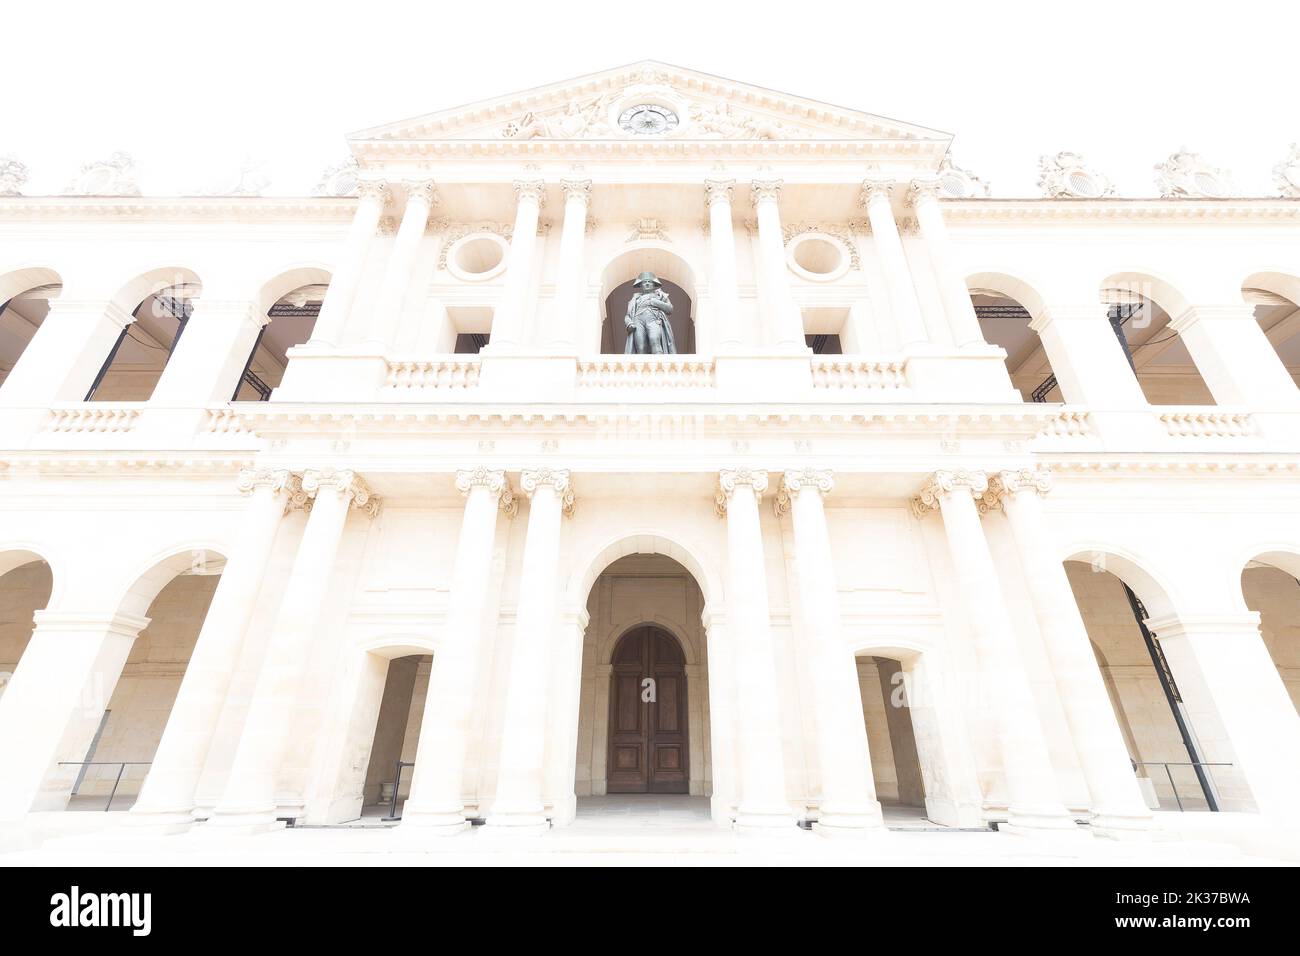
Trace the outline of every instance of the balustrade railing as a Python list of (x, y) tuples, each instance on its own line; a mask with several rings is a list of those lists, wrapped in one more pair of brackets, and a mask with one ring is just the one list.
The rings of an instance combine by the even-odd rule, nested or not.
[(905, 372), (905, 360), (882, 360), (845, 357), (813, 357), (812, 362), (812, 383), (814, 388), (829, 389), (861, 389), (878, 390), (903, 389), (907, 387)]
[(580, 388), (711, 388), (716, 385), (714, 361), (690, 356), (672, 355), (650, 356), (623, 356), (619, 355), (578, 361), (577, 383)]

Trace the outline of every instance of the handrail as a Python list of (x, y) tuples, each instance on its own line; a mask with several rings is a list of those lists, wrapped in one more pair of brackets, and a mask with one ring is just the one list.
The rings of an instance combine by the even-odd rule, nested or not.
[(126, 766), (131, 765), (137, 765), (150, 766), (152, 761), (60, 761), (58, 765), (84, 766), (119, 766), (119, 770), (103, 812), (109, 812)]
[[(1176, 784), (1169, 769), (1172, 766), (1213, 767), (1232, 767), (1233, 763), (1219, 762), (1202, 762), (1198, 761), (1176, 762), (1150, 761), (1131, 761), (1135, 771), (1137, 767), (1158, 765), (1164, 767), (1180, 812), (1185, 812), (1178, 791)], [(1211, 802), (1210, 809), (1218, 810)]]
[(390, 811), (389, 816), (382, 819), (386, 822), (395, 821), (401, 819), (396, 812), (402, 772), (403, 767), (413, 767), (415, 762), (404, 762), (399, 759), (396, 763), (396, 772), (393, 792), (391, 800)]

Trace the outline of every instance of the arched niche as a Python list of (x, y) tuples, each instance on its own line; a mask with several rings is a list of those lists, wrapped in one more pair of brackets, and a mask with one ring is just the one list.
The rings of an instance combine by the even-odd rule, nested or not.
[(674, 306), (671, 322), (678, 354), (694, 354), (697, 349), (695, 322), (697, 303), (695, 273), (684, 259), (660, 244), (637, 244), (612, 259), (603, 269), (600, 296), (602, 322), (596, 350), (604, 354), (624, 354), (626, 337), (623, 321), (636, 277), (646, 271), (652, 272), (660, 279)]

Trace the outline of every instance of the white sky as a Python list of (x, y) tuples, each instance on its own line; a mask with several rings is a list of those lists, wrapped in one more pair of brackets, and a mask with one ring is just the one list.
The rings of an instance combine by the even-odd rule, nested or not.
[(820, 0), (732, 3), (669, 0), (539, 3), (491, 0), (415, 4), (364, 0), (307, 3), (43, 2), (7, 0), (2, 15), (4, 91), (0, 95), (0, 154), (13, 153), (32, 170), (27, 194), (59, 194), (84, 162), (121, 150), (134, 156), (145, 194), (189, 193), (233, 175), (245, 155), (266, 160), (267, 194), (306, 195), (324, 167), (346, 157), (343, 135), (351, 131), (592, 72), (647, 57), (951, 132), (956, 162), (992, 182), (994, 196), (1035, 196), (1039, 154), (1079, 151), (1126, 196), (1155, 196), (1153, 166), (1184, 145), (1231, 172), (1240, 195), (1276, 195), (1270, 171), (1300, 137), (1299, 4), (1248, 0), (1220, 3), (1087, 0), (1024, 2), (828, 2)]

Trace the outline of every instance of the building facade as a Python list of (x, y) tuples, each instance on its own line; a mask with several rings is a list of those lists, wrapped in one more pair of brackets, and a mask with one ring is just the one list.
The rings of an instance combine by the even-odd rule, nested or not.
[[(573, 822), (580, 797), (652, 792), (707, 797), (718, 826), (855, 832), (880, 828), (893, 807), (916, 807), (937, 825), (1143, 837), (1161, 810), (1215, 808), (1294, 826), (1300, 784), (1300, 198), (1216, 198), (1214, 172), (1185, 161), (1159, 199), (1120, 199), (1072, 153), (1044, 162), (1046, 198), (997, 200), (949, 160), (950, 135), (656, 63), (642, 63), (350, 136), (353, 158), (308, 199), (135, 197), (93, 168), (71, 196), (0, 196), (0, 668), (0, 819), (12, 826), (116, 791), (132, 820), (170, 830), (343, 823), (402, 800), (400, 833), (461, 833), (469, 822), (526, 833)], [(673, 354), (626, 354), (624, 317), (634, 279), (652, 271), (672, 299)]]

